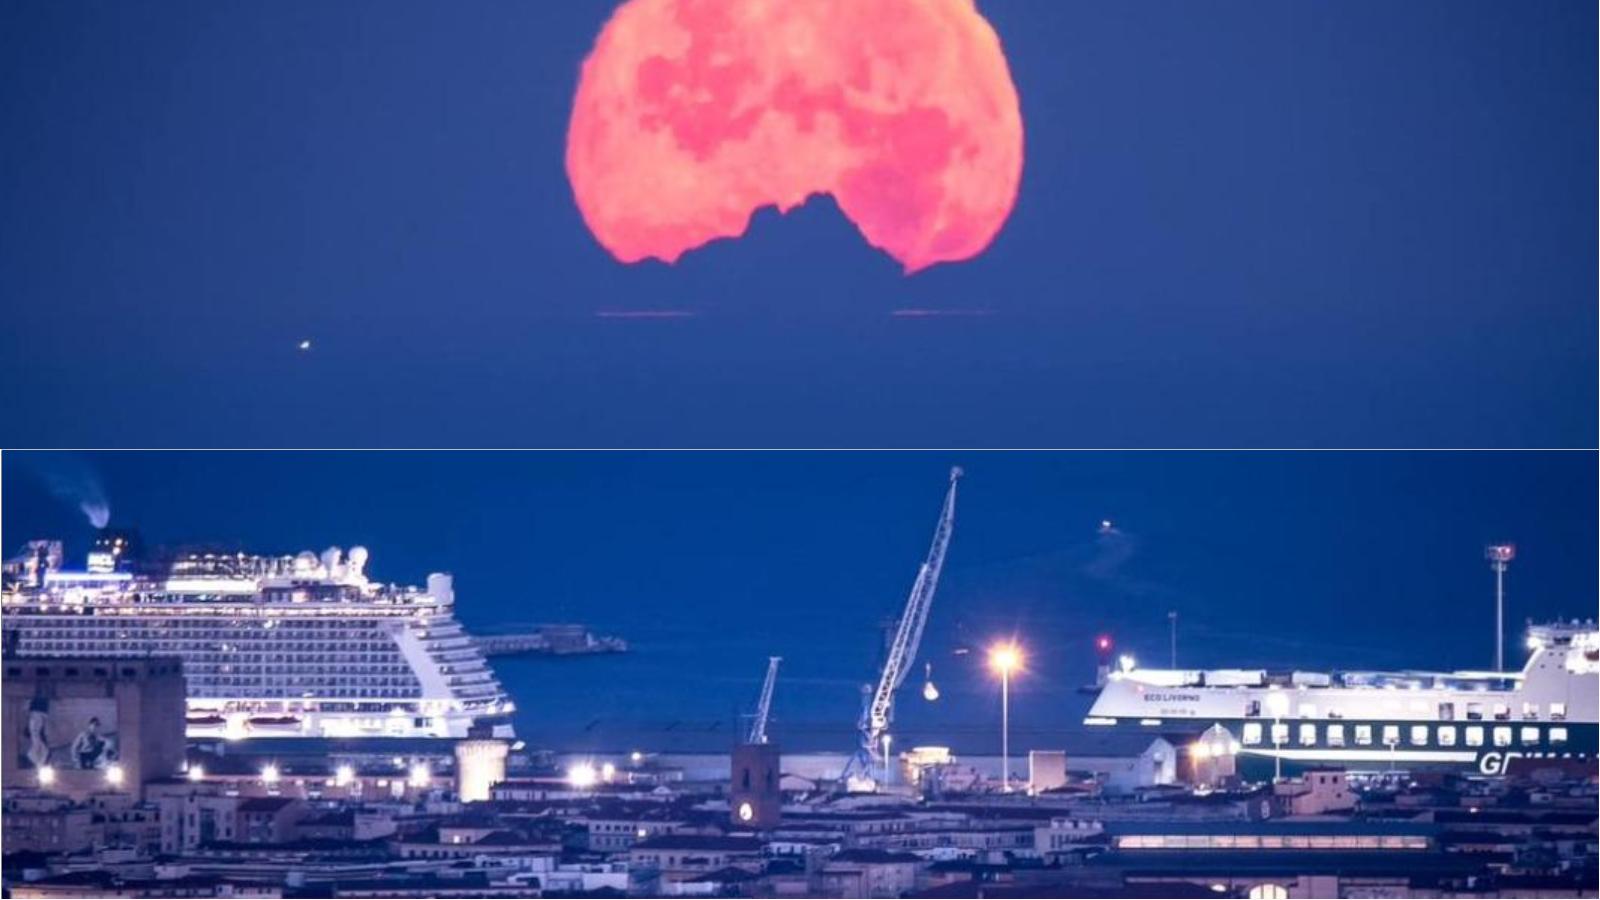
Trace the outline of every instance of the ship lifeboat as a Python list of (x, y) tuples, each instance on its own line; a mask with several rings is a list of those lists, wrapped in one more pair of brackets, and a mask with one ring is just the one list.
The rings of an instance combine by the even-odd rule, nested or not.
[(253, 733), (274, 734), (299, 733), (301, 729), (301, 721), (297, 716), (254, 716), (247, 720), (248, 729)]

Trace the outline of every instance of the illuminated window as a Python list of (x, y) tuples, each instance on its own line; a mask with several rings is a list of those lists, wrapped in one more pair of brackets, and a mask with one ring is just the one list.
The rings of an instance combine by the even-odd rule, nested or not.
[(1466, 729), (1465, 736), (1465, 745), (1474, 747), (1483, 745), (1484, 741), (1484, 729), (1480, 726), (1471, 726)]
[(1552, 702), (1549, 706), (1550, 711), (1549, 716), (1552, 721), (1564, 721), (1566, 717), (1566, 704), (1563, 702)]
[(1425, 725), (1415, 725), (1410, 727), (1410, 743), (1415, 746), (1421, 746), (1428, 744), (1428, 727)]
[(1327, 742), (1329, 746), (1336, 747), (1343, 747), (1345, 744), (1345, 729), (1344, 725), (1332, 724), (1327, 726)]
[(1539, 728), (1531, 726), (1525, 726), (1520, 729), (1520, 742), (1525, 745), (1535, 744), (1539, 744)]
[(1372, 742), (1372, 726), (1368, 725), (1355, 725), (1355, 743), (1358, 745), (1370, 745)]
[(1400, 741), (1399, 725), (1385, 725), (1382, 731), (1382, 743), (1386, 746), (1390, 746), (1397, 745)]
[(1243, 725), (1242, 735), (1243, 743), (1247, 745), (1257, 745), (1261, 743), (1262, 735), (1262, 727), (1260, 722), (1250, 722)]
[(1440, 746), (1455, 746), (1457, 738), (1457, 730), (1455, 726), (1440, 726), (1438, 730), (1438, 742)]
[(1512, 729), (1508, 727), (1497, 727), (1493, 729), (1493, 742), (1495, 747), (1503, 747), (1510, 746), (1512, 742)]
[(1271, 731), (1272, 741), (1275, 745), (1289, 742), (1289, 725), (1281, 723), (1274, 723)]
[(1298, 740), (1300, 744), (1306, 746), (1315, 745), (1317, 728), (1314, 724), (1301, 724), (1299, 728)]
[(1549, 741), (1553, 744), (1566, 744), (1568, 737), (1568, 730), (1564, 727), (1552, 727), (1549, 732)]

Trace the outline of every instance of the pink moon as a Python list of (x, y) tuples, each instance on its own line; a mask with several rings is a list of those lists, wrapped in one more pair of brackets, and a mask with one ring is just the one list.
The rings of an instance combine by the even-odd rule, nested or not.
[(622, 263), (654, 258), (671, 263), (709, 241), (743, 235), (755, 210), (769, 205), (788, 212), (816, 194), (831, 194), (868, 243), (891, 255), (909, 274), (937, 263), (970, 259), (990, 245), (1014, 206), (1022, 168), (1023, 132), (1018, 98), (998, 37), (970, 0), (628, 0), (610, 17), (583, 65), (567, 136), (566, 168), (581, 215), (599, 242)]

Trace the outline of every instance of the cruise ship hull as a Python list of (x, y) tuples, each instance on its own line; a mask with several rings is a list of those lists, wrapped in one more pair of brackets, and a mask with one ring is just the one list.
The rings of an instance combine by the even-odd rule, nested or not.
[(58, 550), (8, 563), (2, 625), (8, 654), (36, 657), (113, 656), (163, 656), (181, 659), (186, 683), (188, 737), (222, 739), (407, 737), (464, 738), (475, 732), (510, 738), (513, 707), (476, 642), (455, 619), (453, 580), (446, 574), (430, 575), (425, 588), (379, 584), (365, 577), (366, 550), (329, 551), (282, 557), (190, 553), (158, 564), (134, 565), (108, 554), (86, 572), (60, 570)]

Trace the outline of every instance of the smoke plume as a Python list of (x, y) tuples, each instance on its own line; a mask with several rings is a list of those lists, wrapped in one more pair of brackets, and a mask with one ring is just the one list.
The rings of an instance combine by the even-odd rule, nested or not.
[(99, 476), (87, 460), (73, 454), (55, 453), (28, 454), (24, 457), (52, 495), (82, 512), (93, 527), (98, 530), (106, 527), (110, 519), (110, 505)]

